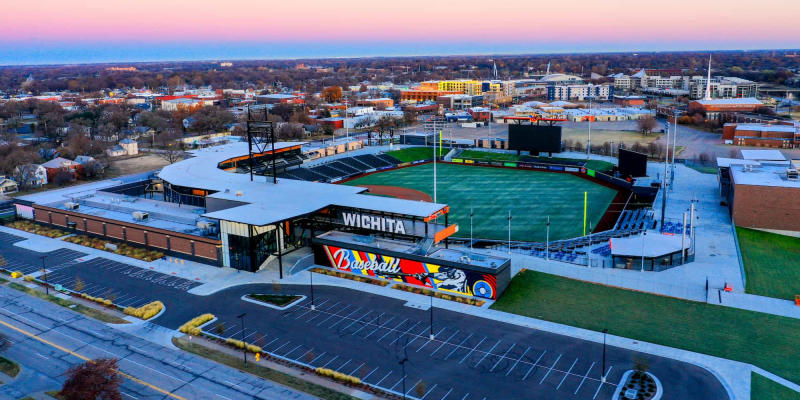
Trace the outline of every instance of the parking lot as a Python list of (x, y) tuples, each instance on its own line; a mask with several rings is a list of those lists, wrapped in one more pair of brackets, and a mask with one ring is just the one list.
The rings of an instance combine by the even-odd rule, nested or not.
[[(139, 307), (159, 299), (153, 290), (126, 290), (126, 286), (123, 281), (139, 281), (153, 285), (185, 292), (202, 283), (170, 275), (98, 257), (84, 262), (75, 263), (48, 273), (47, 279), (49, 283), (97, 297), (111, 299), (114, 303), (124, 307)], [(80, 279), (81, 285), (76, 284)]]
[[(593, 399), (610, 399), (622, 374), (633, 367), (635, 358), (645, 357), (650, 371), (660, 378), (670, 398), (693, 399), (727, 399), (724, 388), (708, 371), (694, 365), (617, 348), (608, 348), (604, 368), (601, 344), (437, 308), (433, 310), (433, 339), (431, 339), (431, 314), (424, 304), (407, 307), (401, 300), (330, 286), (315, 286), (315, 310), (311, 310), (309, 286), (255, 284), (232, 287), (207, 296), (193, 295), (187, 291), (200, 283), (99, 257), (74, 263), (67, 260), (78, 254), (51, 252), (54, 259), (63, 259), (47, 277), (51, 283), (74, 289), (78, 277), (83, 283), (83, 291), (97, 297), (112, 298), (119, 305), (136, 307), (154, 300), (164, 301), (167, 311), (151, 322), (173, 329), (202, 313), (213, 313), (218, 319), (204, 328), (207, 332), (224, 338), (231, 337), (259, 345), (270, 354), (315, 367), (324, 367), (361, 378), (365, 382), (408, 397), (427, 400), (546, 399), (560, 398)], [(246, 294), (273, 293), (307, 295), (305, 300), (284, 311), (241, 300)], [(3, 255), (15, 265), (38, 261), (39, 253), (18, 248), (10, 249), (3, 243)], [(607, 377), (607, 383), (601, 383), (601, 373)], [(244, 321), (236, 317), (245, 313)]]
[(0, 253), (5, 263), (4, 268), (10, 271), (19, 271), (26, 275), (42, 271), (43, 265), (48, 270), (52, 271), (68, 267), (79, 263), (79, 258), (87, 256), (87, 254), (69, 249), (59, 249), (49, 252), (40, 253), (22, 248), (14, 245), (15, 243), (26, 240), (24, 237), (10, 234), (4, 232), (0, 232)]

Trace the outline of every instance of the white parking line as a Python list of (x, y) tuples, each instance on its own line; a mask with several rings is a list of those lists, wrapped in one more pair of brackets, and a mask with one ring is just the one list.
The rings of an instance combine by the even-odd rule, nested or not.
[(460, 364), (462, 363), (484, 342), (487, 337), (484, 337), (484, 338), (480, 340), (478, 344), (473, 348), (460, 360), (458, 364)]
[(555, 361), (551, 366), (543, 377), (540, 381), (539, 384), (542, 384), (552, 370), (555, 366), (562, 356), (562, 354), (559, 354), (559, 355)]
[(435, 387), (436, 389), (437, 384), (435, 384), (419, 399), (424, 400), (427, 395), (431, 393), (434, 389)]
[(473, 333), (470, 333), (467, 337), (460, 342), (458, 346), (455, 346), (453, 350), (446, 356), (444, 360), (448, 360), (450, 356), (452, 356), (456, 351), (462, 347), (463, 343), (465, 343), (472, 335), (473, 337)]
[(574, 367), (578, 360), (577, 357), (575, 360), (567, 371), (557, 387), (556, 386), (556, 390), (559, 390), (560, 386), (562, 386), (563, 383), (567, 377), (568, 376), (570, 375), (571, 371)]
[(469, 395), (471, 393), (466, 393), (468, 394), (465, 394), (463, 398), (460, 400), (465, 400)]
[(579, 384), (574, 393), (574, 394), (578, 394), (577, 393), (588, 376), (590, 372), (595, 364), (593, 361), (586, 373), (581, 380), (580, 384)]
[(383, 378), (376, 383), (375, 382), (375, 386), (379, 386), (381, 382), (391, 375), (392, 371), (389, 371)]
[(312, 348), (308, 350), (303, 354), (299, 357), (298, 356), (297, 360), (302, 360), (307, 354), (311, 353), (314, 349)]
[(393, 389), (403, 381), (404, 377), (401, 377), (393, 386), (388, 389), (391, 390), (395, 390)]
[(409, 333), (411, 330), (416, 328), (420, 323), (420, 321), (417, 321), (416, 323), (395, 338), (390, 344), (391, 345), (392, 345), (396, 342), (402, 337)]
[(288, 341), (287, 342), (270, 352), (274, 353), (278, 353), (276, 352), (290, 343), (292, 342)]
[(274, 339), (262, 347), (265, 349), (271, 344), (276, 341), (280, 339), (278, 338), (274, 338)]
[(380, 329), (386, 326), (388, 326), (389, 323), (395, 319), (395, 318), (393, 315), (391, 318), (380, 325), (364, 337), (365, 339), (372, 335), (372, 334), (376, 332)]
[(338, 324), (346, 320), (350, 319), (350, 316), (358, 312), (363, 308), (359, 307), (349, 313), (345, 316), (340, 316), (336, 314), (332, 314), (331, 316), (320, 322), (320, 323), (316, 325), (319, 326), (326, 321), (331, 318), (335, 317), (339, 317), (338, 321), (337, 321), (328, 327), (328, 329), (331, 329)]
[(378, 339), (376, 340), (379, 342), (386, 336), (387, 336), (391, 333), (398, 328), (407, 321), (408, 321), (408, 318), (406, 318), (406, 319), (392, 329), (390, 329), (382, 336)]
[(432, 356), (440, 349), (446, 344), (448, 343), (450, 339), (451, 339), (460, 332), (460, 330), (456, 330), (450, 337), (441, 343), (439, 347), (432, 353), (429, 355)]
[(373, 322), (375, 321), (379, 321), (381, 316), (385, 314), (384, 313), (380, 313), (378, 316), (371, 321), (363, 324), (360, 328), (350, 334), (353, 335), (354, 335), (363, 329), (368, 326), (373, 326)]
[(483, 357), (475, 364), (475, 368), (476, 367), (498, 346), (501, 341), (502, 340), (498, 340), (493, 347), (486, 352), (485, 352)]
[(329, 364), (338, 358), (338, 355), (335, 355), (334, 357), (321, 367), (323, 368), (327, 367)]
[[(358, 322), (363, 322), (367, 320), (365, 318), (373, 312), (369, 311), (368, 313), (357, 318), (354, 318), (348, 325), (341, 328), (341, 331), (343, 331), (350, 327), (352, 325)], [(330, 328), (331, 328), (334, 326), (332, 325)]]
[[(326, 318), (325, 318), (315, 325), (318, 326), (319, 326), (330, 319), (336, 317), (340, 317), (342, 316), (338, 314), (338, 310), (337, 312), (332, 313)], [(351, 305), (347, 305), (344, 309), (340, 310), (343, 312), (349, 308), (351, 307)], [(307, 321), (308, 322), (311, 320)]]
[(419, 338), (424, 336), (421, 335), (430, 329), (429, 327), (425, 327), (421, 332), (415, 335), (411, 341), (407, 343), (407, 346), (410, 346), (413, 342), (417, 340)]
[(452, 388), (439, 399), (441, 400), (445, 400), (446, 397), (452, 392), (453, 388)]
[(341, 371), (351, 360), (352, 362), (352, 359), (348, 359), (347, 361), (336, 369), (337, 371)]
[[(423, 345), (418, 348), (416, 352), (418, 352), (423, 348), (429, 343), (435, 341), (430, 339), (423, 344)], [(438, 337), (446, 328), (442, 328), (441, 330), (434, 335), (434, 337)]]
[(289, 351), (282, 356), (288, 358), (289, 358), (288, 355), (290, 354), (302, 346), (303, 345), (297, 345), (297, 346)]
[(309, 364), (312, 365), (313, 365), (314, 360), (315, 361), (326, 354), (326, 352), (324, 352), (318, 356), (310, 361)]
[(367, 378), (372, 375), (372, 374), (380, 368), (377, 367), (374, 369), (361, 379), (362, 381), (366, 381)]
[(365, 365), (365, 362), (362, 362), (362, 364), (358, 366), (350, 373), (348, 375), (354, 376), (354, 375), (361, 367)]
[(533, 363), (530, 368), (525, 375), (522, 380), (526, 380), (529, 375), (538, 364), (541, 359), (547, 351), (545, 349), (542, 354), (537, 358), (536, 362)]
[(420, 382), (422, 382), (422, 379), (420, 379), (412, 386), (411, 386), (405, 394), (407, 395), (408, 393), (409, 392), (415, 389)]
[(497, 361), (492, 367), (489, 372), (493, 372), (493, 371), (499, 364), (503, 359), (505, 359), (509, 352), (514, 348), (516, 343), (512, 343), (511, 347), (508, 349), (506, 351)]

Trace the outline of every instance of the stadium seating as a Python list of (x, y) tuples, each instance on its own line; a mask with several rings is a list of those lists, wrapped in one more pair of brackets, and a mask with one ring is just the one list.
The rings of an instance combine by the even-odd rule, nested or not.
[[(390, 167), (394, 166), (399, 162), (386, 154), (375, 155), (371, 154), (363, 154), (356, 156), (339, 158), (326, 163), (309, 167), (302, 167), (291, 169), (294, 165), (302, 164), (304, 157), (295, 156), (285, 159), (282, 164), (278, 166), (278, 171), (286, 167), (286, 172), (279, 175), (284, 178), (327, 182), (334, 180), (346, 178), (358, 175), (372, 169)], [(270, 165), (264, 168), (271, 170)]]

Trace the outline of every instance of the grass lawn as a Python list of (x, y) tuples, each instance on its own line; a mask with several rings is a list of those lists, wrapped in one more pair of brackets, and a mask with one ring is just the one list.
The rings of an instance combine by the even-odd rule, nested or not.
[(794, 391), (776, 382), (755, 373), (751, 373), (751, 399), (756, 400), (796, 400), (800, 399), (800, 393)]
[(224, 352), (204, 346), (198, 343), (179, 338), (173, 338), (172, 341), (174, 345), (183, 350), (254, 375), (312, 395), (319, 398), (329, 400), (355, 400), (356, 398), (351, 396), (317, 384), (303, 380), (297, 377), (272, 369), (259, 365), (251, 360), (245, 367), (241, 358), (237, 356), (233, 356)]
[(746, 292), (753, 294), (794, 301), (794, 296), (800, 294), (800, 239), (746, 228), (736, 227), (746, 275)]
[(800, 384), (800, 370), (797, 359), (797, 350), (800, 346), (800, 320), (721, 306), (717, 306), (604, 286), (532, 271), (523, 271), (514, 278), (502, 296), (491, 308), (498, 310), (597, 331), (607, 328), (611, 334), (753, 364), (792, 381)]
[[(637, 131), (614, 130), (606, 129), (598, 129), (594, 125), (591, 134), (592, 147), (599, 147), (605, 142), (614, 142), (615, 146), (620, 143), (631, 145), (637, 142), (642, 144), (646, 144), (656, 140), (664, 134), (657, 132), (644, 135)], [(562, 127), (562, 140), (578, 140), (585, 144), (588, 134), (588, 124), (584, 123), (580, 128), (576, 127)]]
[(19, 365), (15, 362), (4, 357), (0, 357), (0, 371), (9, 376), (15, 378), (20, 371)]
[[(508, 222), (507, 217), (510, 209), (512, 216), (512, 240), (544, 241), (547, 215), (551, 216), (551, 240), (576, 237), (582, 235), (584, 190), (588, 192), (589, 204), (587, 219), (589, 225), (595, 227), (617, 192), (611, 189), (572, 175), (539, 171), (510, 169), (458, 164), (437, 164), (437, 201), (451, 205), (449, 223), (458, 223), (460, 231), (457, 236), (468, 237), (470, 225), (470, 207), (474, 210), (473, 226), (475, 238), (506, 239)], [(425, 164), (372, 174), (344, 183), (348, 185), (380, 185), (399, 186), (418, 190), (433, 196), (433, 164)]]
[(266, 303), (280, 307), (285, 306), (301, 298), (303, 296), (295, 295), (290, 295), (268, 294), (248, 294), (247, 297), (254, 300), (261, 302)]
[[(386, 153), (401, 162), (409, 162), (421, 160), (433, 160), (433, 147), (410, 147), (403, 149), (390, 151)], [(443, 147), (439, 153), (441, 157), (445, 155), (451, 150), (447, 147)], [(437, 152), (439, 149), (437, 145)]]
[[(495, 161), (507, 161), (511, 162), (518, 161), (522, 159), (532, 159), (528, 156), (518, 156), (512, 153), (499, 153), (476, 150), (464, 150), (459, 154), (459, 158), (464, 158), (481, 159)], [(556, 162), (560, 161), (573, 162), (585, 162), (584, 166), (587, 168), (596, 170), (601, 172), (605, 172), (609, 171), (615, 167), (615, 164), (600, 160), (591, 160), (587, 161), (583, 160), (566, 158), (553, 157), (551, 158), (535, 158), (540, 159), (544, 162)]]
[(28, 294), (70, 309), (74, 311), (103, 322), (117, 324), (126, 324), (130, 322), (123, 319), (88, 306), (82, 305), (69, 300), (50, 295), (45, 293), (14, 282), (7, 284), (10, 288), (24, 292)]

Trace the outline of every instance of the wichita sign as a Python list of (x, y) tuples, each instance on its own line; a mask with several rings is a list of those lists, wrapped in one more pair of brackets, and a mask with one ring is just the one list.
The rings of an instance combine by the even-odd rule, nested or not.
[(406, 234), (406, 232), (404, 220), (379, 216), (359, 214), (360, 213), (354, 213), (342, 212), (343, 223), (347, 226), (374, 230), (397, 234)]

